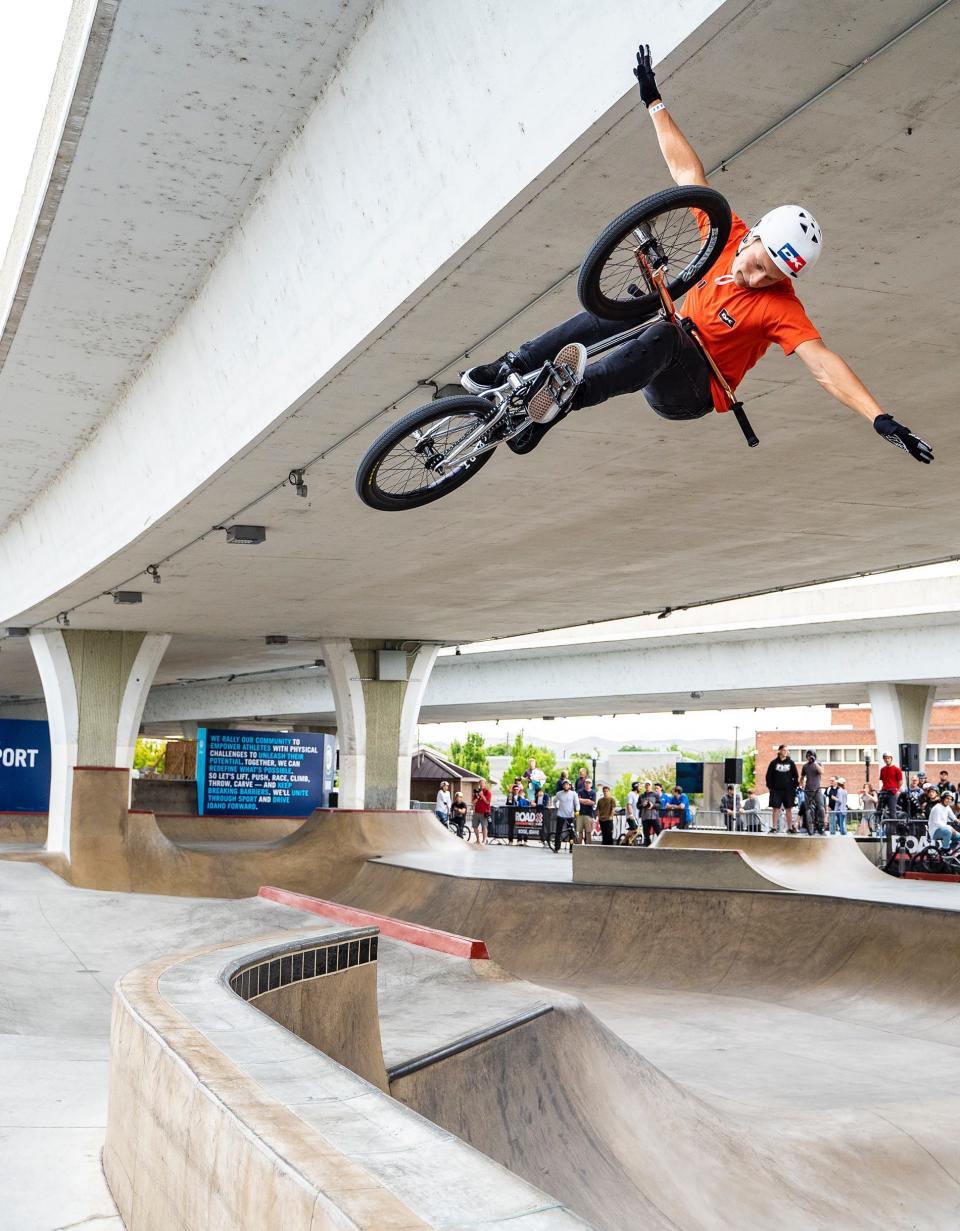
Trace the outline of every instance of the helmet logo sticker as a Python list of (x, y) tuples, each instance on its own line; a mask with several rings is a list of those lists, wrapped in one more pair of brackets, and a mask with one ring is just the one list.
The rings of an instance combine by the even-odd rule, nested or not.
[(790, 243), (786, 243), (778, 250), (777, 254), (794, 273), (799, 273), (807, 263)]

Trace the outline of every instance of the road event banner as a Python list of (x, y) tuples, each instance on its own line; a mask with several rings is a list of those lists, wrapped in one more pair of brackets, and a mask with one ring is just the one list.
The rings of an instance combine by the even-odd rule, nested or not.
[(0, 812), (47, 812), (49, 808), (51, 765), (49, 727), (46, 721), (0, 719)]
[(327, 806), (335, 775), (335, 739), (332, 735), (200, 728), (198, 732), (196, 771), (199, 815), (308, 816), (314, 809)]

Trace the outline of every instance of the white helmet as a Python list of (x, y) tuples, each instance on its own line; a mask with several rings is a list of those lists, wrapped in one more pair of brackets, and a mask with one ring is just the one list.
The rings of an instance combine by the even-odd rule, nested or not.
[(815, 264), (820, 255), (822, 247), (822, 232), (814, 217), (806, 210), (796, 205), (783, 205), (766, 212), (743, 240), (743, 247), (754, 238), (759, 238), (779, 270), (790, 277), (796, 278)]

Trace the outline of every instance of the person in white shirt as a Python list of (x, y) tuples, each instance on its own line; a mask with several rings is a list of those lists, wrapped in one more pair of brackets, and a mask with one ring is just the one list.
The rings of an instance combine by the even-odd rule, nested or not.
[(639, 801), (638, 782), (632, 782), (626, 801), (626, 825), (627, 831), (625, 835), (628, 844), (633, 844), (639, 831), (638, 801)]
[(553, 848), (555, 852), (559, 852), (561, 843), (561, 836), (568, 822), (573, 822), (579, 810), (579, 797), (573, 789), (569, 780), (565, 779), (554, 801), (557, 813)]
[(927, 825), (929, 838), (934, 842), (938, 842), (945, 851), (950, 852), (960, 847), (960, 822), (953, 810), (954, 797), (952, 793), (946, 791), (941, 797), (941, 801), (932, 808)]
[(452, 802), (452, 798), (449, 787), (449, 782), (442, 780), (436, 797), (435, 812), (438, 819), (444, 826), (448, 826), (449, 815)]

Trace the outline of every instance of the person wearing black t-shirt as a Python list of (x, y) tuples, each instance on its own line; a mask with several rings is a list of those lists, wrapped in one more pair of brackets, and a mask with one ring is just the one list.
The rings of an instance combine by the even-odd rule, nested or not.
[(583, 783), (577, 790), (579, 801), (579, 816), (577, 822), (578, 839), (582, 843), (588, 844), (592, 841), (597, 799), (596, 791), (592, 787), (592, 780), (584, 777)]
[(461, 792), (456, 792), (450, 810), (450, 826), (454, 828), (458, 835), (462, 839), (467, 816), (467, 804)]
[(799, 783), (799, 772), (796, 764), (789, 755), (785, 745), (779, 745), (776, 756), (769, 764), (766, 771), (765, 783), (769, 792), (769, 805), (772, 811), (771, 827), (775, 832), (778, 827), (778, 815), (781, 808), (785, 809), (788, 832), (795, 832), (793, 814)]

